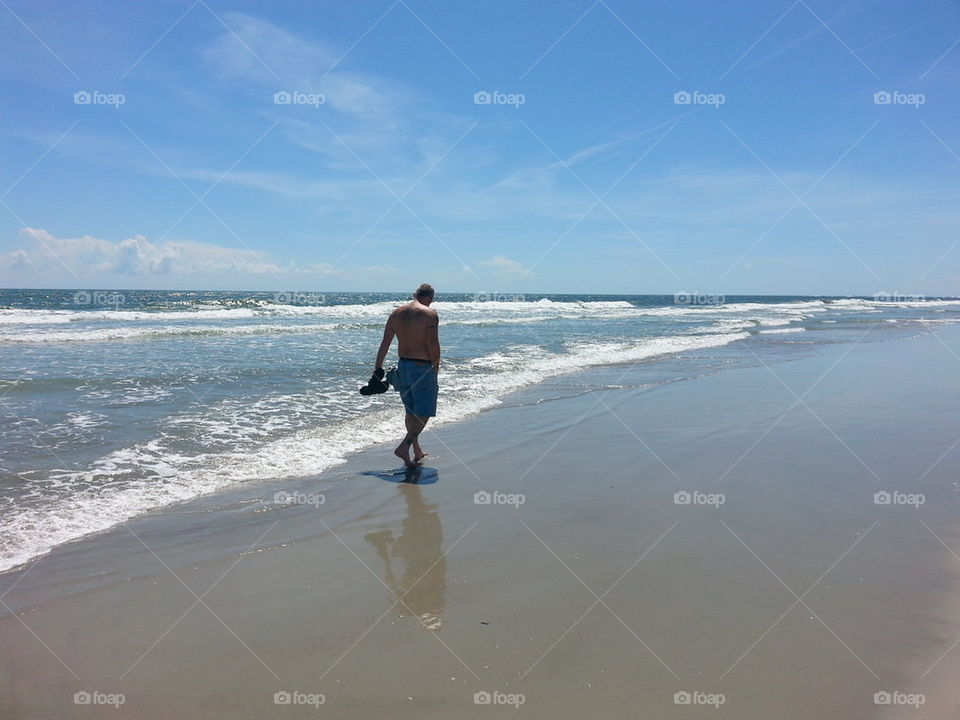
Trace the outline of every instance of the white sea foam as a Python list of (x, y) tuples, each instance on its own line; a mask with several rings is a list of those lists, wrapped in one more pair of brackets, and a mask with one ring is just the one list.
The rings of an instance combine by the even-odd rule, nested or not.
[[(433, 307), (452, 318), (480, 322), (485, 318), (508, 318), (539, 317), (543, 318), (596, 316), (613, 317), (647, 316), (654, 317), (691, 318), (713, 314), (736, 314), (759, 310), (765, 315), (790, 314), (836, 310), (878, 311), (885, 307), (917, 308), (922, 307), (960, 308), (960, 300), (945, 299), (891, 301), (856, 298), (842, 298), (834, 300), (813, 300), (776, 303), (730, 303), (714, 305), (689, 305), (681, 304), (650, 308), (638, 307), (626, 301), (564, 301), (545, 299), (530, 302), (493, 299), (455, 302), (437, 301)], [(115, 309), (78, 310), (64, 309), (0, 309), (0, 325), (42, 325), (72, 323), (155, 323), (208, 320), (212, 321), (283, 317), (312, 317), (342, 321), (381, 318), (398, 303), (393, 302), (341, 305), (301, 305), (259, 301), (244, 307), (222, 307), (215, 304), (198, 305), (191, 309), (154, 311)]]
[(92, 328), (88, 329), (23, 332), (0, 332), (0, 342), (13, 343), (39, 343), (90, 342), (172, 337), (180, 336), (229, 335), (251, 335), (271, 333), (311, 333), (337, 330), (345, 326), (337, 324), (314, 324), (292, 325), (259, 323), (246, 325), (177, 325)]
[(663, 307), (647, 308), (638, 308), (642, 315), (672, 317), (692, 317), (701, 316), (760, 313), (764, 316), (774, 316), (784, 314), (795, 315), (812, 312), (824, 312), (829, 307), (822, 300), (775, 303), (738, 303), (691, 305), (681, 304)]
[(33, 309), (0, 309), (0, 325), (41, 324), (57, 324), (70, 322), (77, 313), (69, 311), (53, 311)]
[[(394, 303), (381, 303), (374, 305), (324, 306), (320, 307), (270, 306), (272, 312), (264, 313), (247, 309), (186, 312), (168, 312), (152, 313), (117, 311), (74, 313), (65, 321), (82, 321), (81, 326), (70, 330), (37, 328), (0, 331), (0, 343), (40, 343), (95, 342), (173, 337), (177, 336), (283, 334), (322, 332), (356, 328), (366, 322), (379, 325), (393, 307)], [(472, 326), (526, 324), (568, 319), (613, 319), (638, 315), (638, 308), (626, 302), (604, 302), (580, 303), (543, 300), (531, 303), (507, 302), (437, 303), (445, 326), (467, 325)], [(207, 321), (200, 324), (159, 324), (156, 320)], [(214, 323), (210, 320), (235, 321), (252, 318), (259, 322), (235, 324)], [(295, 322), (314, 318), (331, 322)], [(118, 322), (120, 320), (141, 321), (135, 325)], [(101, 320), (113, 321), (108, 325), (101, 324)], [(291, 318), (287, 323), (281, 322), (284, 317)]]
[(951, 300), (929, 299), (927, 300), (906, 300), (902, 301), (886, 300), (875, 300), (870, 302), (875, 306), (880, 307), (895, 306), (908, 308), (931, 307), (956, 307), (960, 310), (960, 300)]
[[(197, 335), (249, 335), (273, 333), (305, 333), (357, 328), (366, 323), (379, 324), (396, 303), (384, 302), (370, 305), (292, 305), (277, 303), (261, 303), (254, 307), (234, 308), (202, 307), (194, 310), (153, 312), (122, 310), (0, 310), (0, 343), (34, 343), (95, 342)], [(445, 325), (485, 326), (542, 323), (556, 320), (661, 318), (678, 322), (699, 323), (729, 319), (736, 323), (752, 322), (765, 326), (778, 326), (833, 312), (879, 313), (886, 310), (928, 307), (936, 313), (960, 308), (960, 300), (938, 300), (895, 302), (854, 298), (768, 303), (745, 302), (716, 305), (673, 305), (657, 307), (638, 307), (626, 301), (560, 301), (544, 299), (533, 302), (489, 300), (435, 303)], [(71, 330), (48, 328), (74, 322), (77, 326)]]
[[(115, 309), (81, 310), (0, 309), (0, 325), (39, 325), (75, 322), (160, 322), (206, 320), (237, 320), (278, 316), (305, 316), (346, 320), (351, 319), (382, 318), (399, 303), (393, 302), (381, 302), (370, 304), (331, 305), (295, 305), (279, 303), (258, 303), (251, 307), (232, 308), (213, 305), (198, 306), (194, 309), (153, 311)], [(434, 308), (457, 316), (481, 314), (491, 316), (499, 315), (514, 316), (520, 314), (547, 314), (552, 317), (561, 312), (599, 313), (632, 312), (638, 308), (625, 301), (558, 301), (543, 299), (533, 302), (485, 300), (458, 302), (436, 301)]]
[(7, 324), (18, 325), (35, 325), (60, 324), (74, 322), (136, 322), (155, 321), (240, 319), (256, 317), (257, 313), (254, 309), (244, 308), (205, 309), (177, 311), (160, 311), (156, 312), (124, 310), (46, 310), (24, 309), (0, 309), (0, 326)]
[[(400, 431), (398, 413), (393, 409), (369, 413), (332, 427), (310, 428), (242, 451), (184, 455), (170, 450), (161, 438), (110, 453), (94, 462), (88, 471), (55, 473), (47, 487), (87, 488), (41, 505), (7, 508), (0, 550), (0, 570), (11, 568), (66, 542), (106, 529), (150, 510), (190, 499), (236, 483), (266, 479), (313, 475), (344, 461), (348, 454), (378, 443)], [(573, 346), (560, 355), (526, 349), (492, 354), (473, 363), (484, 371), (444, 379), (440, 423), (451, 423), (500, 404), (504, 395), (542, 380), (589, 366), (636, 362), (654, 357), (718, 347), (750, 337), (746, 332), (692, 336), (656, 337), (633, 342), (600, 342)]]
[(897, 296), (891, 294), (889, 299), (872, 299), (848, 298), (828, 301), (828, 307), (872, 311), (882, 310), (886, 308), (955, 308), (960, 309), (960, 299), (929, 299), (895, 300)]
[(86, 429), (96, 427), (105, 424), (108, 418), (105, 415), (97, 413), (82, 413), (76, 412), (68, 415), (67, 420), (72, 426), (82, 429)]

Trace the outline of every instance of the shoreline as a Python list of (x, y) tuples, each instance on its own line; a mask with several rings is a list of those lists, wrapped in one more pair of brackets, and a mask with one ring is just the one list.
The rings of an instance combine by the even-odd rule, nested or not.
[[(0, 574), (20, 568), (56, 548), (112, 529), (125, 523), (211, 495), (230, 492), (233, 488), (253, 484), (288, 481), (314, 477), (347, 463), (352, 455), (374, 449), (380, 442), (377, 438), (391, 426), (402, 436), (402, 419), (398, 397), (390, 390), (387, 396), (391, 408), (373, 412), (369, 416), (350, 419), (338, 426), (329, 426), (280, 438), (260, 449), (255, 466), (248, 455), (224, 455), (222, 468), (195, 471), (188, 470), (189, 482), (163, 483), (157, 490), (149, 489), (146, 497), (106, 496), (92, 499), (93, 508), (85, 508), (87, 519), (97, 526), (91, 529), (86, 523), (79, 528), (72, 527), (41, 554), (35, 554), (1, 570)], [(515, 398), (537, 393), (554, 380), (563, 389), (575, 376), (607, 368), (612, 371), (649, 360), (657, 361), (650, 366), (655, 377), (672, 363), (699, 351), (721, 353), (723, 349), (749, 337), (748, 333), (714, 334), (675, 337), (654, 337), (631, 348), (620, 362), (594, 364), (585, 356), (579, 358), (583, 364), (573, 362), (558, 368), (535, 368), (526, 371), (505, 386), (500, 397), (491, 397), (454, 406), (432, 423), (431, 428), (467, 421), (487, 411), (498, 409)], [(294, 474), (289, 467), (280, 470), (288, 474), (274, 480), (278, 470), (270, 462), (278, 456), (296, 457)], [(139, 490), (146, 490), (150, 484), (146, 481)], [(441, 396), (441, 403), (448, 399)]]
[[(482, 717), (491, 710), (472, 704), (475, 691), (525, 694), (524, 710), (539, 717), (622, 716), (640, 701), (664, 718), (690, 709), (673, 705), (674, 692), (725, 693), (716, 717), (767, 717), (793, 707), (797, 717), (879, 718), (872, 692), (917, 688), (916, 668), (933, 662), (956, 639), (960, 565), (939, 542), (957, 548), (955, 457), (948, 453), (916, 484), (908, 484), (948, 448), (960, 392), (943, 342), (960, 351), (960, 327), (932, 334), (849, 347), (827, 346), (789, 362), (728, 369), (680, 383), (591, 392), (535, 404), (516, 404), (437, 428), (423, 438), (433, 456), (417, 484), (400, 484), (384, 445), (362, 451), (319, 476), (208, 495), (57, 548), (21, 569), (0, 574), (0, 594), (19, 616), (0, 615), (7, 685), (0, 693), (4, 718), (89, 716), (93, 708), (72, 705), (77, 690), (125, 693), (125, 706), (99, 710), (105, 716), (265, 717), (286, 711), (272, 704), (274, 691), (323, 692), (326, 710), (339, 716)], [(927, 712), (958, 708), (946, 681), (958, 663), (948, 654), (928, 676)], [(922, 489), (930, 500), (921, 508), (875, 506), (873, 492)], [(720, 506), (673, 504), (675, 491), (725, 495)], [(473, 504), (476, 492), (523, 495), (523, 503)], [(324, 502), (275, 505), (271, 493), (283, 491)], [(756, 640), (797, 598), (804, 598), (773, 629)], [(408, 607), (390, 607), (399, 592)]]
[[(0, 479), (0, 491), (7, 498), (0, 567), (7, 571), (60, 545), (158, 510), (247, 481), (315, 475), (397, 431), (395, 398), (384, 395), (358, 402), (352, 377), (367, 377), (369, 360), (361, 351), (376, 324), (367, 324), (347, 342), (334, 336), (310, 337), (315, 315), (342, 320), (380, 319), (377, 304), (297, 307), (269, 302), (270, 322), (236, 321), (230, 309), (210, 309), (208, 300), (186, 293), (196, 312), (173, 311), (155, 298), (133, 303), (139, 311), (86, 313), (97, 321), (74, 323), (84, 312), (65, 315), (17, 318), (54, 324), (14, 337), (44, 343), (63, 336), (63, 322), (74, 340), (28, 350), (49, 357), (50, 366), (77, 368), (68, 378), (51, 377), (23, 383), (15, 378), (28, 372), (12, 355), (8, 369), (17, 399), (8, 409), (6, 476)], [(926, 323), (954, 322), (954, 302), (924, 303), (924, 309), (863, 300), (764, 302), (764, 296), (715, 307), (656, 303), (648, 295), (602, 303), (587, 295), (583, 301), (489, 302), (451, 299), (447, 327), (452, 339), (448, 373), (441, 389), (441, 423), (468, 418), (529, 387), (557, 388), (596, 362), (671, 366), (677, 357), (699, 356), (710, 366), (715, 358), (738, 354), (737, 363), (750, 362), (753, 352), (770, 357), (769, 345), (783, 343), (782, 355), (796, 356), (800, 346), (852, 341), (851, 333), (882, 316), (885, 322), (874, 334), (896, 335), (928, 331)], [(104, 366), (99, 341), (114, 333), (146, 333), (152, 339), (112, 343)], [(318, 366), (314, 358), (340, 344), (346, 352), (331, 367)], [(190, 322), (184, 327), (147, 322), (160, 316)], [(492, 320), (496, 327), (489, 338), (472, 327)], [(225, 360), (212, 366), (202, 360), (208, 352)], [(187, 340), (179, 331), (199, 332), (204, 340)], [(530, 344), (531, 321), (543, 336)], [(41, 446), (31, 436), (37, 427), (43, 428)], [(594, 374), (619, 383), (617, 372)], [(602, 317), (605, 330), (597, 335), (594, 322)], [(117, 325), (115, 314), (135, 319)], [(723, 345), (731, 350), (693, 351)]]

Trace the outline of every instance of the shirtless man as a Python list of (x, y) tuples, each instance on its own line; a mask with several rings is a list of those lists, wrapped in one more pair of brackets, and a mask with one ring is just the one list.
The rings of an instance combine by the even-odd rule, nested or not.
[[(428, 284), (421, 284), (416, 290), (412, 301), (395, 309), (387, 320), (376, 360), (376, 368), (381, 370), (394, 337), (398, 338), (398, 350), (399, 360), (397, 370), (399, 381), (396, 389), (400, 392), (406, 412), (405, 418), (406, 436), (393, 452), (409, 468), (416, 467), (427, 454), (420, 446), (418, 439), (429, 418), (436, 415), (440, 353), (437, 312), (429, 307), (433, 301), (435, 293), (433, 287)], [(414, 451), (414, 459), (409, 458), (411, 446)]]

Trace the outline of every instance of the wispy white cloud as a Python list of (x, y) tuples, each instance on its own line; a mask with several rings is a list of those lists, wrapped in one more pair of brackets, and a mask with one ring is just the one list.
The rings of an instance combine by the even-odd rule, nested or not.
[(429, 109), (429, 100), (413, 87), (390, 78), (349, 68), (349, 54), (344, 60), (342, 51), (315, 40), (308, 40), (260, 18), (241, 13), (227, 13), (224, 18), (231, 28), (213, 40), (203, 52), (203, 58), (219, 79), (255, 97), (269, 101), (275, 91), (322, 94), (325, 100), (314, 116), (304, 120), (299, 108), (288, 106), (267, 106), (271, 116), (282, 120), (291, 140), (306, 148), (338, 158), (348, 157), (350, 152), (330, 133), (331, 128), (354, 151), (389, 150), (390, 156), (401, 156), (409, 162), (411, 150), (420, 150), (416, 139), (430, 132), (440, 118)]
[(291, 174), (271, 171), (239, 170), (230, 171), (226, 173), (203, 169), (178, 170), (178, 175), (184, 179), (194, 179), (227, 184), (256, 189), (293, 198), (327, 200), (345, 199), (351, 196), (352, 183), (330, 180), (305, 179)]
[(336, 274), (337, 270), (325, 264), (312, 264), (299, 267), (293, 263), (282, 265), (270, 259), (265, 252), (224, 247), (211, 244), (184, 240), (155, 243), (140, 234), (118, 241), (111, 241), (86, 235), (74, 238), (56, 237), (45, 229), (27, 227), (20, 230), (20, 237), (28, 246), (0, 255), (0, 269), (36, 273), (56, 266), (69, 268), (77, 278), (88, 275), (157, 276), (207, 276), (230, 275), (253, 276), (323, 273)]
[(484, 267), (492, 268), (501, 274), (508, 275), (522, 276), (526, 271), (525, 265), (521, 262), (499, 255), (490, 259), (479, 261), (477, 264)]
[[(279, 81), (308, 85), (319, 74), (327, 71), (337, 58), (336, 52), (315, 42), (309, 42), (275, 25), (253, 16), (238, 12), (222, 13), (222, 17), (227, 26), (219, 35), (203, 49), (202, 54), (205, 60), (218, 70), (221, 77), (244, 81), (258, 80), (267, 84), (273, 84)], [(306, 85), (301, 91), (308, 92)]]

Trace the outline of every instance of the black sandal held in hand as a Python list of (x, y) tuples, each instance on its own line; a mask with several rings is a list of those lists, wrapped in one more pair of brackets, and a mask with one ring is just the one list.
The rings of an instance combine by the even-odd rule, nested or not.
[(384, 380), (385, 372), (382, 368), (376, 368), (366, 386), (359, 388), (360, 395), (369, 395), (385, 393), (390, 387), (389, 383)]

